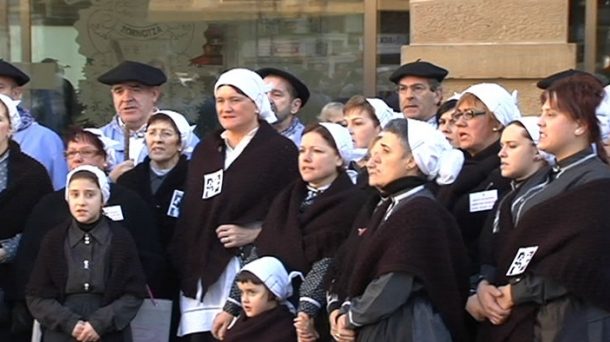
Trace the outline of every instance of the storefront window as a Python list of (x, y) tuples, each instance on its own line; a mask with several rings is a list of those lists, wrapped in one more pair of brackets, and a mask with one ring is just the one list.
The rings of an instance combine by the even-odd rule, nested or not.
[[(569, 41), (577, 44), (577, 69), (586, 70), (585, 63), (586, 53), (592, 53), (594, 60), (594, 64), (589, 71), (593, 72), (607, 84), (610, 80), (610, 0), (570, 0), (570, 30)], [(595, 45), (595, 49), (585, 47), (585, 37), (587, 29), (587, 25), (592, 25), (596, 36)], [(596, 20), (590, 24), (586, 22), (586, 7), (590, 4), (597, 7), (597, 11)]]
[[(182, 111), (193, 124), (202, 119), (212, 125), (216, 119), (208, 110), (215, 79), (223, 70), (238, 66), (252, 68), (270, 66), (284, 68), (296, 74), (306, 82), (313, 94), (303, 113), (305, 121), (311, 121), (326, 102), (362, 93), (363, 7), (363, 0), (83, 0), (11, 0), (0, 3), (0, 47), (4, 57), (30, 71), (33, 80), (23, 101), (43, 123), (61, 130), (63, 122), (52, 122), (55, 115), (43, 98), (51, 92), (60, 92), (67, 97), (74, 95), (73, 107), (62, 114), (78, 124), (100, 126), (115, 114), (107, 87), (97, 82), (97, 77), (123, 60), (135, 60), (155, 65), (164, 70), (170, 80), (164, 85), (160, 107)], [(22, 31), (25, 23), (29, 33)]]

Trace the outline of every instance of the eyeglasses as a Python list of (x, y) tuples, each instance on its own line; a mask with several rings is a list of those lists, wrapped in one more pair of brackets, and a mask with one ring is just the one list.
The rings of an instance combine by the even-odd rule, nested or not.
[(465, 121), (469, 121), (471, 120), (477, 116), (484, 115), (488, 112), (484, 111), (476, 111), (472, 110), (458, 111), (456, 110), (452, 115), (452, 119), (454, 122), (458, 122), (462, 117)]
[(73, 150), (65, 151), (64, 155), (67, 159), (71, 159), (75, 158), (77, 154), (84, 158), (90, 158), (98, 154), (99, 154), (99, 150), (95, 149), (85, 149), (81, 150)]
[(428, 89), (424, 84), (416, 84), (408, 86), (406, 85), (401, 84), (396, 87), (396, 89), (397, 93), (405, 95), (409, 89), (410, 89), (412, 93), (417, 95), (422, 93)]

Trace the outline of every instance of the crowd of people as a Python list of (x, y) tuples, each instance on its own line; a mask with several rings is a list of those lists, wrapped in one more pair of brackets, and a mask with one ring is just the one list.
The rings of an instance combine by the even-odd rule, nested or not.
[(445, 99), (442, 84), (449, 71), (439, 66), (420, 60), (400, 66), (389, 79), (396, 84), (400, 112), (381, 100), (356, 94), (344, 102), (331, 102), (322, 109), (317, 121), (306, 125), (297, 116), (311, 95), (305, 83), (286, 70), (233, 68), (221, 74), (214, 85), (215, 110), (221, 128), (198, 139), (183, 114), (156, 107), (167, 75), (153, 66), (127, 60), (97, 78), (109, 87), (117, 115), (101, 128), (72, 127), (63, 139), (37, 122), (19, 102), (30, 77), (6, 61), (0, 61), (0, 341), (30, 341), (35, 320), (40, 327), (42, 341), (131, 341), (136, 337), (129, 326), (146, 298), (172, 301), (168, 341), (206, 342), (219, 340), (264, 342), (363, 341), (610, 341), (610, 217), (605, 207), (610, 201), (610, 170), (607, 149), (610, 144), (610, 89), (592, 74), (569, 69), (540, 81), (540, 116), (521, 116), (517, 95), (494, 83), (477, 83)]

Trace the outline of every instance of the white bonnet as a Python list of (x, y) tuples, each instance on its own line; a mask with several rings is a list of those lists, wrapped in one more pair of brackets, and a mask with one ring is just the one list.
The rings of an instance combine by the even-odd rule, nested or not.
[[(532, 116), (525, 116), (515, 120), (522, 124), (536, 146), (538, 145), (540, 138), (540, 129), (538, 125), (538, 117)], [(547, 161), (550, 165), (554, 165), (555, 161), (554, 155), (538, 149), (539, 153), (543, 159)]]
[(352, 139), (348, 129), (338, 124), (324, 122), (326, 123), (319, 123), (319, 125), (327, 129), (331, 135), (345, 164), (347, 164), (353, 160), (354, 147)]
[(21, 119), (18, 111), (16, 102), (6, 95), (0, 94), (0, 100), (6, 107), (8, 111), (8, 117), (10, 121), (10, 125), (11, 129), (10, 128), (11, 135), (15, 133), (19, 128), (21, 124)]
[[(287, 299), (293, 294), (292, 279), (296, 277), (302, 277), (301, 272), (291, 272), (289, 275), (281, 261), (274, 257), (266, 256), (255, 260), (245, 265), (240, 272), (247, 271), (251, 273), (261, 280), (265, 285), (276, 297), (280, 303), (287, 305)], [(293, 309), (289, 304), (289, 308)]]
[(400, 117), (397, 115), (403, 116), (399, 113), (396, 113), (387, 105), (385, 101), (375, 98), (366, 98), (367, 102), (374, 108), (374, 114), (377, 118), (380, 123), (380, 127), (383, 128), (390, 121), (394, 119)]
[(391, 122), (405, 120), (407, 124), (407, 135), (409, 147), (416, 163), (421, 172), (427, 176), (428, 180), (436, 179), (437, 183), (442, 185), (451, 184), (455, 180), (461, 169), (464, 161), (464, 156), (462, 152), (452, 147), (447, 141), (443, 134), (438, 131), (432, 126), (425, 122), (416, 119), (395, 119)]
[(65, 200), (68, 201), (69, 195), (69, 186), (72, 176), (76, 173), (80, 171), (86, 171), (92, 173), (96, 176), (101, 191), (103, 203), (105, 206), (110, 196), (110, 187), (108, 179), (105, 173), (97, 167), (89, 165), (82, 165), (77, 167), (68, 173), (67, 178), (65, 192)]
[(462, 92), (462, 96), (467, 93), (469, 93), (475, 96), (484, 103), (498, 121), (504, 126), (522, 116), (517, 106), (517, 91), (515, 91), (511, 94), (503, 87), (494, 83), (479, 83), (471, 86)]
[[(167, 116), (171, 119), (178, 129), (180, 135), (182, 148), (182, 152), (184, 153), (184, 151), (187, 146), (187, 144), (191, 137), (192, 133), (192, 129), (190, 125), (186, 119), (183, 115), (177, 112), (169, 110), (159, 110), (152, 114), (154, 115), (158, 114), (162, 114)], [(150, 119), (149, 122), (150, 125)]]
[(217, 95), (218, 88), (224, 85), (229, 85), (239, 89), (241, 91), (253, 101), (258, 109), (260, 117), (270, 123), (273, 123), (277, 121), (277, 117), (272, 110), (270, 102), (266, 94), (269, 89), (264, 83), (262, 78), (255, 72), (251, 70), (243, 68), (234, 68), (222, 74), (217, 81), (214, 87), (214, 94)]
[(600, 128), (602, 141), (607, 141), (610, 136), (610, 84), (604, 88), (604, 96), (601, 102), (596, 109), (596, 115), (598, 119)]

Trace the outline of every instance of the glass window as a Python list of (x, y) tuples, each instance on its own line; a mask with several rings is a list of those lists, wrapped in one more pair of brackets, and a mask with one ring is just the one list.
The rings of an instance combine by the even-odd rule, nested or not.
[[(152, 64), (164, 70), (169, 80), (163, 87), (159, 107), (183, 112), (191, 122), (212, 126), (217, 122), (210, 105), (215, 79), (225, 69), (238, 66), (256, 69), (267, 66), (283, 68), (302, 78), (311, 90), (312, 96), (302, 113), (304, 121), (312, 121), (325, 103), (337, 98), (347, 98), (362, 91), (363, 58), (363, 0), (290, 0), (282, 1), (255, 0), (95, 0), (30, 1), (31, 6), (23, 6), (23, 0), (10, 0), (0, 5), (0, 47), (11, 62), (32, 61), (23, 65), (33, 78), (23, 102), (42, 123), (60, 131), (71, 122), (98, 127), (108, 122), (115, 113), (108, 87), (97, 82), (98, 76), (124, 60), (134, 60)], [(30, 29), (31, 42), (22, 39), (23, 23)]]

